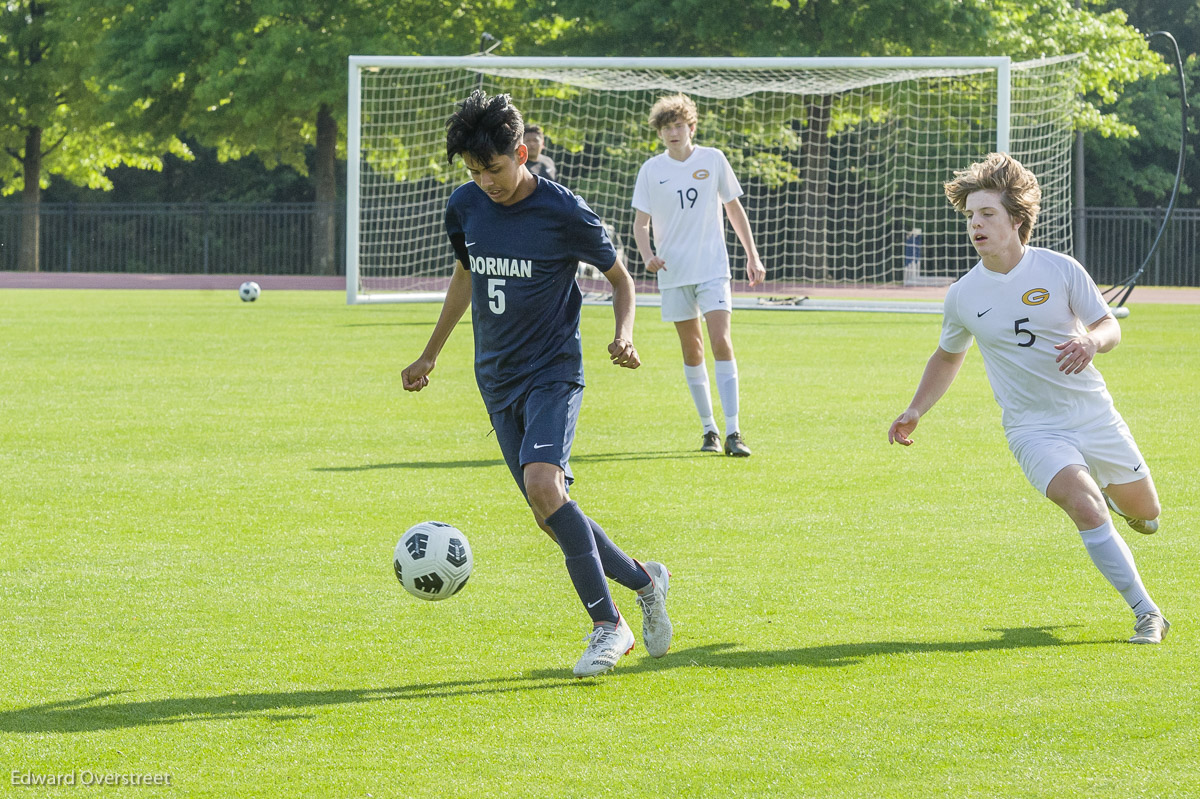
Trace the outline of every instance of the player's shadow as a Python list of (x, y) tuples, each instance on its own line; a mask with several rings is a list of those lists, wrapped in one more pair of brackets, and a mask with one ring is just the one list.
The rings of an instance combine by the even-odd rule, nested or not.
[(580, 684), (564, 669), (544, 678), (517, 677), (454, 681), (370, 689), (245, 693), (170, 698), (140, 701), (105, 701), (128, 692), (122, 691), (104, 691), (80, 698), (0, 712), (0, 732), (21, 734), (82, 733), (104, 730), (250, 718), (280, 722), (313, 717), (319, 708), (362, 703), (424, 700), (463, 696), (571, 689)]
[[(80, 733), (103, 730), (248, 718), (277, 721), (311, 718), (319, 708), (373, 702), (421, 701), (456, 697), (584, 689), (597, 684), (596, 680), (576, 681), (565, 667), (530, 671), (521, 676), (450, 681), (381, 688), (242, 693), (135, 701), (106, 701), (122, 695), (124, 691), (104, 691), (80, 698), (0, 712), (0, 732), (21, 734)], [(1087, 645), (1113, 641), (1064, 641), (1052, 633), (1064, 625), (998, 629), (1001, 636), (971, 641), (928, 642), (916, 641), (889, 641), (840, 644), (772, 650), (741, 650), (736, 643), (721, 643), (674, 650), (661, 659), (642, 658), (622, 662), (617, 670), (622, 674), (686, 668), (757, 669), (784, 666), (817, 668), (852, 667), (868, 659), (893, 655), (952, 654)]]
[[(657, 660), (646, 658), (622, 670), (627, 671), (653, 671), (662, 669), (695, 667), (733, 669), (778, 666), (799, 666), (813, 668), (846, 667), (856, 665), (868, 659), (893, 655), (914, 655), (936, 653), (953, 654), (1085, 645), (1115, 642), (1111, 640), (1092, 640), (1064, 641), (1051, 632), (1079, 625), (1056, 625), (1018, 628), (987, 628), (999, 633), (1001, 637), (967, 641), (928, 642), (918, 641), (888, 641), (853, 643), (771, 650), (740, 650), (735, 643), (719, 643), (675, 651)], [(534, 671), (529, 676), (544, 676), (547, 672)]]
[[(505, 466), (504, 459), (495, 459), (436, 461), (411, 461), (343, 466), (313, 467), (314, 472), (356, 472), (383, 469), (454, 469)], [(712, 457), (711, 454), (685, 451), (661, 451), (627, 452), (611, 453), (574, 454), (571, 458), (572, 463), (608, 462), (640, 460), (659, 460), (663, 459), (682, 460), (695, 458)]]
[(506, 465), (503, 459), (483, 459), (481, 460), (426, 461), (414, 461), (331, 467), (313, 467), (314, 472), (356, 472), (383, 469), (450, 469), (481, 468)]

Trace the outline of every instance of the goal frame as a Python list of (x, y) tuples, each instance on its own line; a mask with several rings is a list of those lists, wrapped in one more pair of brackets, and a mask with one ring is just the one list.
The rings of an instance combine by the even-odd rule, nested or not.
[(477, 69), (485, 58), (488, 68), (550, 68), (562, 70), (611, 68), (630, 69), (822, 69), (991, 69), (996, 73), (996, 152), (1006, 152), (1010, 149), (1012, 73), (1012, 59), (1006, 56), (854, 57), (777, 57), (755, 58), (721, 57), (593, 57), (431, 56), (381, 56), (353, 55), (349, 58), (348, 93), (346, 235), (346, 291), (348, 304), (440, 300), (444, 292), (421, 292), (365, 293), (360, 290), (359, 247), (360, 228), (362, 72), (375, 68), (450, 68)]

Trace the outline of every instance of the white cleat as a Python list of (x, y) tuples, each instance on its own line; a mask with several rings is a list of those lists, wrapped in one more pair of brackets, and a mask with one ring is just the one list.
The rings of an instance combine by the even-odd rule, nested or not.
[(597, 676), (613, 669), (619, 659), (633, 650), (635, 642), (633, 633), (622, 616), (615, 630), (611, 630), (598, 625), (583, 639), (589, 642), (585, 651), (574, 667), (574, 675), (579, 678)]
[(1139, 533), (1147, 535), (1155, 533), (1158, 529), (1159, 525), (1157, 520), (1146, 520), (1128, 516), (1121, 511), (1116, 505), (1112, 499), (1106, 492), (1102, 493), (1110, 509), (1117, 515), (1124, 519), (1132, 529)]
[(1169, 622), (1159, 613), (1146, 613), (1137, 617), (1135, 624), (1135, 634), (1127, 641), (1137, 644), (1160, 644), (1170, 628)]
[(652, 657), (659, 658), (665, 655), (670, 647), (673, 635), (673, 627), (666, 610), (666, 599), (669, 586), (670, 573), (662, 563), (650, 562), (643, 565), (653, 582), (653, 589), (649, 594), (637, 596), (637, 602), (641, 609), (643, 621), (642, 631), (644, 647)]

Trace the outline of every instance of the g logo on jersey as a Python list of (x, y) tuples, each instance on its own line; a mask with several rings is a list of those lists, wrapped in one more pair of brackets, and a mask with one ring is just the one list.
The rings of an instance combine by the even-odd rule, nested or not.
[(693, 178), (697, 180), (702, 180), (706, 179), (710, 176), (710, 172), (705, 169), (697, 169), (692, 175)]
[(1040, 305), (1046, 302), (1050, 298), (1050, 293), (1047, 289), (1041, 288), (1036, 288), (1028, 291), (1022, 296), (1022, 302), (1027, 305), (1034, 306)]

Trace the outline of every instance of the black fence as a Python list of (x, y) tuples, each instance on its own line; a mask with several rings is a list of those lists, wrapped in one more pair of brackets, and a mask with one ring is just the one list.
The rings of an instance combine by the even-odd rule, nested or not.
[(1151, 248), (1162, 225), (1165, 209), (1107, 208), (1088, 208), (1082, 214), (1076, 213), (1075, 227), (1076, 247), (1076, 253), (1098, 284), (1103, 287), (1124, 281), (1145, 263), (1147, 268), (1137, 282), (1144, 285), (1200, 287), (1200, 209), (1179, 209), (1175, 210), (1158, 246), (1151, 255)]
[[(332, 213), (336, 226), (333, 257), (337, 274), (345, 274), (344, 205), (306, 203), (96, 204), (41, 204), (40, 222), (41, 272), (159, 273), (164, 274), (237, 274), (290, 275), (323, 273), (316, 256), (315, 235), (318, 225)], [(22, 204), (0, 204), (0, 271), (17, 270)]]
[[(336, 224), (335, 261), (337, 274), (345, 274), (345, 207), (308, 203), (286, 204), (66, 204), (41, 205), (41, 272), (113, 272), (120, 273), (300, 275), (321, 273), (313, 242), (317, 224), (332, 213)], [(1108, 286), (1125, 280), (1143, 264), (1161, 225), (1165, 209), (1089, 208), (1075, 214), (1076, 253), (1100, 286)], [(1200, 287), (1200, 209), (1176, 210), (1139, 283), (1147, 285)], [(13, 202), (0, 204), (0, 271), (17, 271), (22, 206)]]

